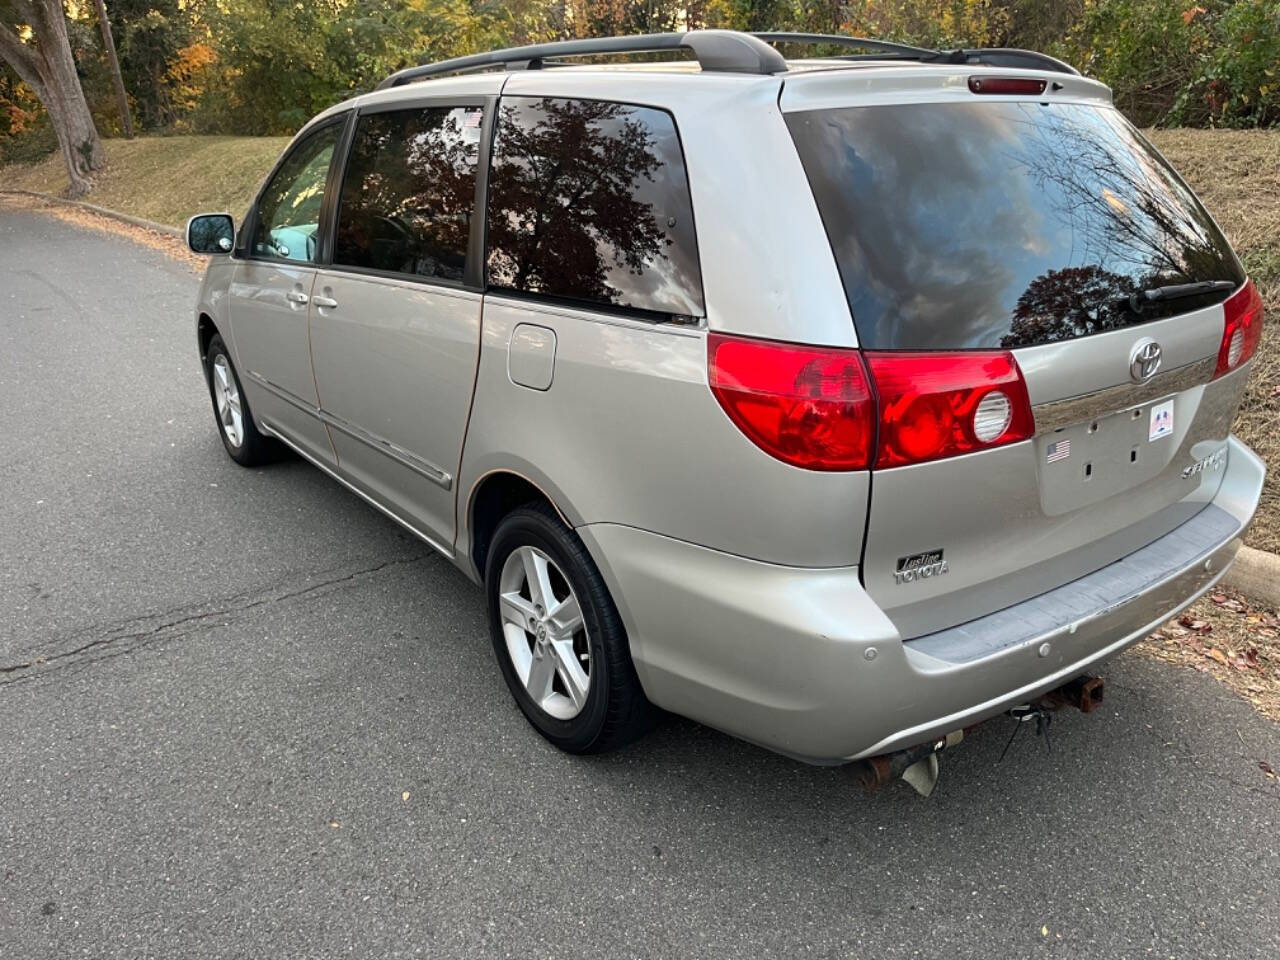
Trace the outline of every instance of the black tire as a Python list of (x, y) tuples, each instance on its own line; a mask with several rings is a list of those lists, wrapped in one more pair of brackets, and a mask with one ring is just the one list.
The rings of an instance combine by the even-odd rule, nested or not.
[[(575, 754), (599, 753), (619, 748), (647, 732), (655, 711), (644, 695), (632, 662), (625, 629), (604, 581), (582, 541), (549, 506), (538, 504), (517, 508), (500, 521), (488, 550), (485, 575), (491, 636), (500, 669), (520, 709), (538, 732), (561, 750)], [(585, 702), (578, 714), (570, 719), (556, 718), (535, 702), (520, 679), (507, 646), (499, 599), (502, 570), (510, 554), (527, 545), (541, 551), (554, 561), (578, 600), (590, 650), (590, 681)]]
[[(205, 358), (205, 372), (218, 433), (229, 456), (240, 465), (247, 467), (257, 466), (270, 462), (275, 454), (274, 444), (257, 429), (233, 361), (220, 335), (216, 334), (210, 339)], [(241, 414), (240, 427), (241, 436), (238, 444), (233, 442), (220, 414), (214, 380), (216, 375), (215, 366), (219, 358), (223, 358), (239, 400)]]

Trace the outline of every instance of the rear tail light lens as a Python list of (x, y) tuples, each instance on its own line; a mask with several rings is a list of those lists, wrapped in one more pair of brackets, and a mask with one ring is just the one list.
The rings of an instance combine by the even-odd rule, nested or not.
[(819, 348), (711, 334), (708, 338), (709, 382), (714, 395), (734, 423), (755, 444), (777, 459), (805, 469), (835, 471), (897, 466), (945, 458), (1024, 440), (1034, 434), (1034, 423), (1025, 383), (1011, 352), (953, 353), (862, 353), (853, 349)]
[(940, 459), (1025, 440), (1034, 434), (1034, 420), (1024, 380), (1011, 352), (937, 353), (867, 353), (866, 357), (879, 399), (880, 422), (876, 466), (883, 468)]
[(1262, 335), (1264, 309), (1261, 296), (1252, 280), (1247, 280), (1244, 286), (1224, 302), (1225, 325), (1214, 375), (1215, 379), (1238, 368), (1250, 359), (1256, 350)]
[(709, 385), (720, 404), (742, 432), (764, 451), (784, 462), (807, 469), (830, 471), (860, 470), (869, 467), (874, 425), (873, 406), (863, 358), (858, 350), (815, 348), (774, 342), (733, 338), (713, 334), (708, 337)]

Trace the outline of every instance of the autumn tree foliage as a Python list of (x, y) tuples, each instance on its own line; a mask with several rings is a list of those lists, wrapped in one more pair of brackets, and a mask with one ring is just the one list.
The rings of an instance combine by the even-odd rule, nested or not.
[[(816, 32), (877, 37), (935, 48), (1007, 46), (1046, 50), (1113, 86), (1119, 107), (1139, 124), (1259, 126), (1280, 122), (1280, 0), (502, 0), (109, 0), (106, 5), (128, 104), (120, 108), (93, 3), (86, 0), (0, 0), (0, 106), (12, 119), (0, 122), (0, 160), (33, 152), (15, 146), (56, 141), (66, 157), (76, 191), (86, 189), (104, 157), (95, 130), (117, 134), (122, 114), (131, 112), (144, 130), (228, 134), (287, 134), (324, 107), (367, 89), (399, 67), (497, 47), (579, 37), (714, 28)], [(30, 98), (43, 106), (29, 117)], [(788, 55), (814, 51), (783, 48)]]

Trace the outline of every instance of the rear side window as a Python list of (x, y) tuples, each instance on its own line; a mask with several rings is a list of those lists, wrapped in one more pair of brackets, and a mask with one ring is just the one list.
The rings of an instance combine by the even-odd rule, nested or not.
[(384, 272), (463, 281), (476, 191), (482, 109), (478, 107), (408, 109), (360, 116), (342, 183), (333, 259), (335, 264)]
[(691, 203), (681, 147), (672, 116), (662, 110), (594, 100), (504, 97), (500, 106), (488, 187), (488, 281), (490, 286), (592, 304), (608, 305), (683, 317), (702, 315), (703, 303)]
[(1244, 281), (1240, 265), (1211, 218), (1151, 146), (1115, 110), (1087, 105), (983, 102), (874, 106), (793, 113), (786, 118), (808, 176), (841, 274), (861, 345), (874, 349), (1011, 348), (1064, 340), (1158, 319), (1223, 300), (1227, 294), (1174, 300), (1132, 311), (1128, 297), (1143, 289), (1208, 280)]

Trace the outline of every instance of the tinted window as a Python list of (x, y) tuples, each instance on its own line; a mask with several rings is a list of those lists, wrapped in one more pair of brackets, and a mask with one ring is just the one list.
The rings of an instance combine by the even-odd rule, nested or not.
[(663, 111), (608, 102), (561, 99), (504, 98), (501, 103), (489, 183), (488, 218), (488, 277), (490, 285), (563, 298), (685, 316), (702, 315), (703, 307), (692, 211), (680, 144), (672, 117)]
[(254, 254), (302, 262), (316, 262), (318, 233), (327, 175), (342, 124), (336, 122), (316, 132), (297, 144), (280, 166), (259, 198), (253, 243)]
[(333, 263), (383, 271), (461, 281), (464, 275), (477, 176), (478, 151), (483, 111), (478, 107), (403, 110), (360, 116), (342, 185)]
[(990, 103), (877, 106), (791, 114), (787, 119), (815, 194), (837, 260), (861, 344), (873, 348), (1007, 348), (1062, 340), (1159, 318), (1222, 300), (1224, 296), (1175, 301), (1134, 314), (1126, 298), (1139, 289), (1202, 280), (1244, 280), (1239, 264), (1208, 215), (1157, 154), (1116, 111), (1082, 104)]

